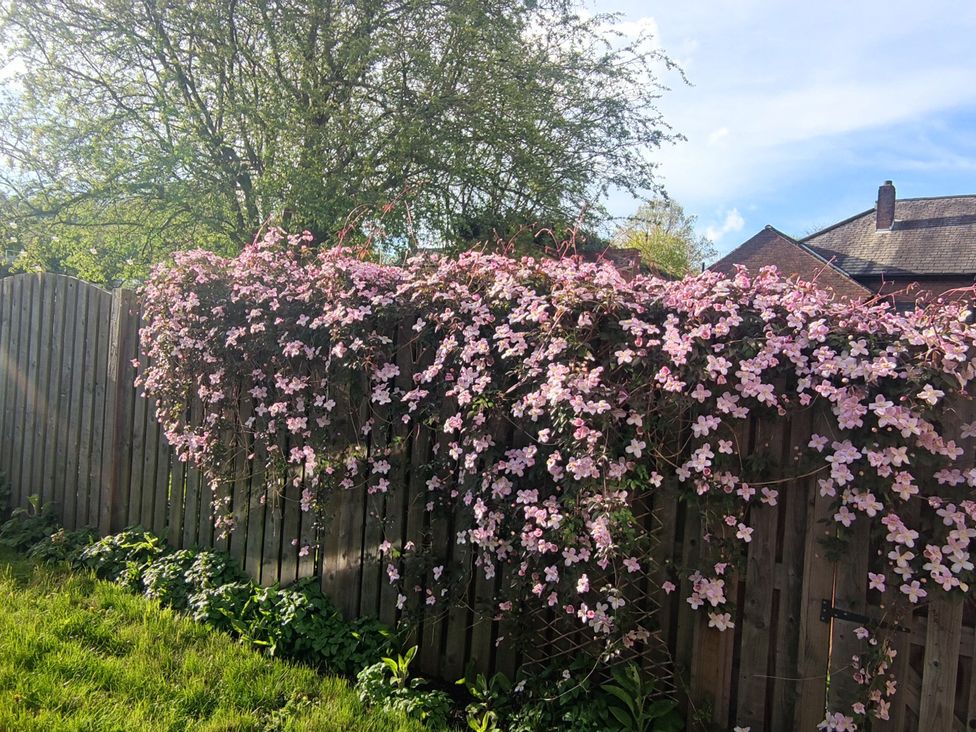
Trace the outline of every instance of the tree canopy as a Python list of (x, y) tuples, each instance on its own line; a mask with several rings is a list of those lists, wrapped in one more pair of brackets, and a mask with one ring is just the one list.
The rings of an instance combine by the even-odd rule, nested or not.
[(672, 199), (659, 198), (647, 201), (638, 208), (637, 212), (618, 228), (613, 240), (618, 246), (640, 250), (642, 262), (656, 267), (667, 274), (678, 277), (697, 271), (704, 261), (714, 257), (716, 253), (711, 240), (695, 232), (696, 217), (686, 214), (682, 206)]
[(31, 262), (101, 280), (137, 274), (170, 251), (192, 245), (232, 253), (269, 223), (310, 230), (319, 240), (333, 240), (357, 209), (373, 222), (380, 216), (386, 240), (403, 249), (420, 243), (453, 244), (505, 234), (522, 222), (556, 225), (575, 220), (584, 209), (588, 223), (602, 219), (601, 196), (611, 186), (639, 195), (655, 188), (653, 150), (674, 136), (655, 105), (662, 91), (659, 74), (673, 65), (646, 40), (612, 35), (607, 16), (586, 17), (572, 0), (105, 0), (6, 1), (0, 23), (0, 43), (21, 71), (7, 80), (0, 111), (0, 187), (8, 193), (5, 215), (19, 222), (20, 240)]

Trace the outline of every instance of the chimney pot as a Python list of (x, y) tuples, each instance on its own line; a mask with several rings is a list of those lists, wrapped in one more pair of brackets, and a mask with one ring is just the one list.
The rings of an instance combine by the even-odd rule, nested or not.
[(876, 231), (886, 231), (891, 229), (894, 221), (896, 193), (895, 188), (891, 180), (886, 180), (884, 184), (879, 187), (876, 211)]

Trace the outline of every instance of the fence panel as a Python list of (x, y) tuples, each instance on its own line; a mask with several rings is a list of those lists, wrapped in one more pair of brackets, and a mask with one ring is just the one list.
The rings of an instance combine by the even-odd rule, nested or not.
[[(524, 659), (539, 660), (552, 653), (572, 654), (582, 641), (577, 627), (552, 611), (517, 624), (496, 622), (484, 611), (498, 581), (478, 578), (469, 546), (455, 546), (456, 516), (431, 519), (425, 510), (427, 467), (446, 447), (447, 437), (378, 419), (366, 444), (372, 455), (390, 451), (392, 493), (341, 490), (328, 498), (329, 525), (319, 527), (299, 507), (304, 481), (295, 468), (281, 491), (269, 489), (264, 474), (265, 450), (240, 434), (230, 436), (235, 479), (213, 491), (197, 469), (175, 459), (157, 422), (154, 405), (132, 386), (138, 367), (140, 308), (136, 294), (127, 290), (106, 291), (75, 279), (49, 273), (0, 278), (0, 469), (12, 487), (11, 504), (25, 507), (33, 494), (53, 503), (67, 527), (91, 525), (106, 533), (140, 522), (178, 547), (218, 546), (230, 552), (254, 579), (265, 584), (317, 574), (322, 587), (348, 616), (369, 612), (392, 624), (403, 615), (377, 550), (381, 540), (447, 545), (446, 572), (467, 579), (463, 605), (418, 607), (422, 600), (413, 596), (405, 609), (423, 618), (412, 637), (420, 643), (419, 668), (453, 681), (473, 658), (479, 670), (513, 672)], [(858, 534), (842, 562), (830, 563), (821, 540), (832, 531), (830, 500), (819, 494), (814, 476), (793, 478), (780, 485), (778, 505), (757, 507), (752, 520), (755, 530), (742, 576), (728, 578), (728, 591), (739, 606), (735, 632), (719, 633), (681, 599), (688, 591), (686, 568), (695, 567), (702, 548), (702, 519), (695, 509), (677, 498), (673, 477), (642, 507), (648, 531), (655, 531), (659, 570), (642, 592), (653, 591), (665, 578), (684, 585), (685, 594), (640, 599), (660, 608), (653, 636), (664, 650), (663, 664), (687, 681), (689, 718), (727, 728), (737, 724), (760, 730), (814, 730), (827, 705), (844, 707), (854, 692), (845, 670), (859, 647), (851, 621), (821, 619), (822, 604), (883, 620), (897, 598), (897, 588), (879, 599), (866, 590), (866, 574), (873, 556), (870, 536)], [(961, 729), (976, 727), (976, 609), (973, 604), (934, 600), (901, 620), (908, 632), (894, 633), (899, 687), (888, 722), (875, 725), (878, 730)], [(811, 409), (786, 421), (756, 422), (736, 436), (743, 454), (766, 455), (785, 466), (798, 464), (812, 432), (825, 433), (822, 418)], [(337, 385), (334, 429), (350, 440), (360, 440), (366, 414), (361, 385)], [(404, 389), (432, 356), (416, 350), (406, 323), (397, 333), (398, 384)], [(236, 530), (222, 538), (214, 523), (214, 500), (233, 515)], [(513, 640), (536, 625), (542, 628), (539, 644), (517, 645)], [(406, 567), (411, 582), (425, 588), (427, 575)], [(496, 440), (514, 440), (511, 426), (500, 426)], [(188, 418), (202, 419), (201, 405), (193, 399)], [(959, 406), (956, 421), (972, 418), (968, 404)], [(248, 394), (238, 395), (247, 412)]]

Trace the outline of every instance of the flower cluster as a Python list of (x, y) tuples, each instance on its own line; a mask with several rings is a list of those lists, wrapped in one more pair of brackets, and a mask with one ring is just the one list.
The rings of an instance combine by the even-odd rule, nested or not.
[(852, 674), (855, 682), (862, 690), (861, 698), (851, 705), (850, 714), (835, 712), (828, 713), (817, 728), (824, 732), (855, 732), (860, 729), (868, 728), (868, 719), (889, 720), (891, 699), (896, 693), (897, 682), (890, 669), (896, 654), (887, 639), (880, 639), (864, 626), (854, 630), (857, 639), (867, 642), (869, 651), (865, 654), (853, 655), (851, 663)]
[[(178, 254), (173, 266), (157, 270), (145, 289), (145, 388), (175, 450), (218, 480), (234, 469), (236, 444), (303, 488), (302, 509), (313, 510), (328, 490), (364, 487), (373, 495), (397, 490), (395, 465), (403, 457), (390, 433), (428, 434), (435, 453), (427, 468), (425, 509), (453, 515), (456, 542), (472, 547), (476, 569), (501, 587), (491, 613), (514, 612), (528, 603), (566, 613), (607, 643), (638, 644), (647, 632), (629, 613), (634, 583), (651, 560), (633, 505), (668, 480), (703, 510), (705, 532), (714, 553), (708, 568), (692, 568), (687, 602), (708, 612), (710, 625), (723, 630), (735, 625), (724, 573), (752, 538), (751, 513), (776, 501), (798, 469), (816, 478), (822, 495), (831, 497), (838, 534), (860, 521), (875, 522), (886, 530), (885, 560), (869, 578), (875, 590), (894, 583), (911, 603), (935, 590), (966, 591), (974, 578), (970, 544), (976, 536), (976, 472), (963, 458), (976, 426), (954, 424), (953, 411), (976, 376), (976, 329), (961, 302), (898, 313), (884, 303), (841, 303), (812, 285), (785, 280), (771, 268), (729, 277), (711, 272), (673, 283), (642, 275), (626, 282), (610, 264), (466, 254), (456, 259), (428, 253), (397, 267), (365, 262), (340, 249), (312, 250), (308, 238), (273, 231), (231, 260), (200, 251)], [(775, 419), (815, 408), (824, 426), (809, 438), (809, 454), (798, 464), (778, 467), (748, 459), (739, 438), (750, 418)], [(447, 601), (455, 570), (433, 557), (423, 583), (403, 583), (403, 547), (394, 547), (388, 575), (403, 597), (416, 592), (428, 606)]]

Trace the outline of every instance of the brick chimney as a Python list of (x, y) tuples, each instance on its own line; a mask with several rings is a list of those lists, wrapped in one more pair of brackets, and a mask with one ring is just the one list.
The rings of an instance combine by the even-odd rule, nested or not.
[(896, 192), (891, 180), (887, 180), (883, 185), (879, 187), (876, 211), (876, 231), (887, 231), (891, 229), (893, 224), (895, 208)]

